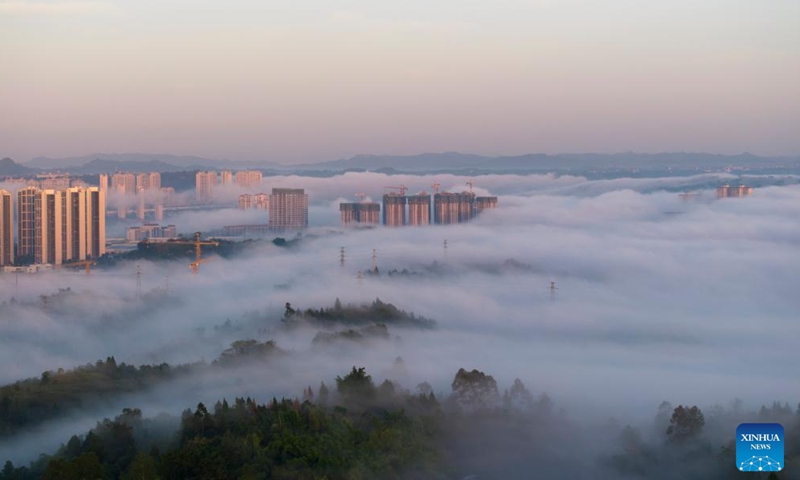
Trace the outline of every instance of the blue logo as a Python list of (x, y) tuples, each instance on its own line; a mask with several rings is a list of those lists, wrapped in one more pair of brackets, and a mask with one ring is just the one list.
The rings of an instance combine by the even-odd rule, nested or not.
[(782, 425), (773, 423), (745, 423), (738, 426), (736, 432), (736, 465), (738, 470), (746, 472), (770, 472), (781, 471), (784, 466), (784, 429)]

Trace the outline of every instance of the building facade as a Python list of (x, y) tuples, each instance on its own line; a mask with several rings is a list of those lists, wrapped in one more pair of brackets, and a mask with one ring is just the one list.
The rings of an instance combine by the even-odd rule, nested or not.
[(346, 227), (360, 224), (367, 225), (380, 223), (380, 204), (373, 202), (364, 202), (360, 203), (340, 203), (341, 225)]
[(402, 195), (393, 193), (383, 195), (383, 224), (389, 226), (402, 226), (406, 224), (406, 197)]
[(17, 258), (26, 263), (47, 264), (57, 264), (100, 257), (105, 253), (106, 236), (105, 231), (105, 193), (97, 187), (85, 188), (77, 187), (64, 190), (41, 190), (31, 187), (18, 191), (18, 210), (17, 221), (18, 241)]
[(741, 198), (753, 195), (753, 188), (746, 185), (731, 186), (726, 184), (717, 188), (716, 193), (717, 198)]
[(202, 203), (210, 203), (213, 199), (213, 192), (214, 188), (217, 184), (217, 173), (210, 171), (202, 171), (196, 173), (196, 201)]
[(240, 171), (235, 174), (235, 181), (237, 185), (241, 187), (245, 187), (260, 186), (262, 182), (262, 173), (259, 171)]
[(13, 197), (11, 193), (4, 190), (0, 190), (0, 266), (6, 266), (14, 264), (14, 222)]
[(269, 227), (277, 229), (300, 229), (308, 227), (308, 195), (301, 189), (273, 188), (269, 200)]
[(417, 226), (430, 225), (431, 200), (431, 196), (424, 192), (417, 195), (407, 196), (408, 210), (408, 225)]
[(139, 242), (148, 239), (171, 238), (177, 237), (177, 229), (175, 225), (170, 225), (162, 226), (158, 224), (145, 224), (141, 226), (128, 228), (126, 235), (127, 242)]

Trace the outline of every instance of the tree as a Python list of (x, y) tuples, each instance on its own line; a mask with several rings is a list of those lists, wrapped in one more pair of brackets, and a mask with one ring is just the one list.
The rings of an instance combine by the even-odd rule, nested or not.
[(654, 418), (654, 425), (655, 431), (659, 434), (664, 431), (668, 428), (671, 416), (674, 410), (674, 408), (670, 402), (666, 401), (662, 401), (657, 410), (657, 412)]
[(532, 394), (525, 386), (519, 378), (515, 379), (513, 384), (509, 391), (510, 401), (512, 406), (519, 409), (528, 409), (532, 407), (534, 403), (534, 399)]
[(433, 390), (431, 385), (427, 382), (421, 382), (423, 383), (419, 383), (416, 387), (417, 392), (421, 395), (427, 395), (431, 394)]
[(680, 405), (674, 409), (666, 434), (672, 440), (678, 442), (683, 442), (696, 436), (701, 432), (705, 422), (704, 416), (697, 406), (693, 406), (689, 408)]
[(284, 319), (288, 319), (293, 316), (297, 313), (295, 309), (292, 308), (291, 303), (287, 302), (286, 301), (285, 308)]
[(324, 382), (321, 382), (320, 387), (318, 393), (318, 403), (323, 406), (325, 406), (327, 402), (329, 394), (329, 391), (327, 387)]
[(336, 378), (337, 390), (345, 401), (352, 401), (361, 402), (373, 399), (376, 393), (376, 389), (374, 384), (370, 375), (367, 375), (364, 367), (358, 368), (353, 366), (352, 371), (343, 378), (338, 376)]
[(461, 368), (456, 374), (451, 386), (453, 394), (453, 398), (457, 406), (469, 410), (474, 410), (491, 409), (498, 405), (500, 398), (496, 382), (493, 377), (475, 369), (469, 372)]
[(126, 472), (121, 476), (121, 480), (155, 480), (158, 478), (158, 474), (155, 461), (151, 456), (140, 452), (131, 463)]

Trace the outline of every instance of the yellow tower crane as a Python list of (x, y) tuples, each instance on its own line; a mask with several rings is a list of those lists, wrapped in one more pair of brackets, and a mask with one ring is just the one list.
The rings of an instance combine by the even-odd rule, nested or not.
[(199, 265), (209, 260), (210, 259), (202, 259), (201, 246), (219, 246), (219, 242), (213, 241), (201, 241), (201, 233), (196, 231), (194, 241), (190, 241), (168, 242), (169, 245), (190, 245), (195, 247), (195, 261), (189, 264), (193, 274), (199, 273)]
[(61, 268), (78, 268), (82, 267), (85, 268), (85, 274), (90, 275), (92, 265), (97, 265), (97, 261), (90, 259), (86, 259), (88, 260), (83, 260), (64, 263), (62, 264), (56, 265), (56, 267)]

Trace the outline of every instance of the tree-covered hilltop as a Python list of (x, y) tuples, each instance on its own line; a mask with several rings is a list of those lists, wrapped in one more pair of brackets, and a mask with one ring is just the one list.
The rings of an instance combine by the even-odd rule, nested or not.
[(786, 470), (768, 478), (789, 479), (800, 460), (800, 409), (796, 412), (779, 403), (756, 412), (713, 408), (705, 414), (695, 406), (661, 404), (650, 432), (611, 422), (597, 434), (571, 420), (545, 393), (535, 397), (518, 378), (508, 389), (501, 389), (493, 376), (477, 370), (460, 369), (453, 378), (450, 395), (435, 396), (426, 382), (418, 384), (414, 393), (387, 379), (378, 385), (364, 368), (353, 367), (347, 375), (335, 377), (334, 387), (303, 388), (302, 398), (259, 401), (249, 398), (224, 399), (209, 407), (201, 403), (184, 411), (180, 418), (143, 419), (139, 409), (125, 409), (119, 417), (98, 422), (96, 427), (82, 436), (72, 436), (54, 455), (42, 455), (28, 466), (16, 468), (8, 461), (0, 475), (0, 480), (157, 479), (360, 479), (563, 478), (701, 478), (705, 480), (728, 479), (737, 474), (733, 461), (731, 425), (742, 421), (778, 421), (786, 427)]
[[(42, 372), (41, 376), (18, 381), (0, 388), (0, 441), (10, 438), (32, 427), (56, 420), (80, 409), (88, 409), (106, 406), (127, 394), (144, 392), (190, 375), (199, 375), (259, 362), (270, 362), (291, 361), (294, 353), (280, 348), (274, 340), (261, 342), (254, 339), (236, 340), (209, 364), (202, 362), (175, 365), (163, 364), (134, 366), (123, 362), (118, 364), (114, 356), (68, 370), (62, 369)], [(313, 344), (333, 344), (343, 339), (352, 337), (348, 332), (330, 333), (319, 332), (330, 337), (315, 337)], [(356, 335), (372, 336), (389, 335), (387, 327), (375, 325), (363, 328)]]
[(361, 343), (373, 341), (390, 340), (390, 334), (388, 328), (382, 324), (370, 325), (357, 329), (350, 329), (331, 333), (321, 331), (316, 334), (312, 340), (312, 345), (317, 346), (341, 346), (350, 347), (354, 343)]
[(94, 364), (89, 364), (70, 370), (44, 371), (40, 377), (22, 380), (0, 388), (0, 440), (22, 432), (31, 427), (60, 417), (81, 408), (98, 407), (127, 393), (141, 392), (169, 381), (177, 377), (203, 368), (203, 364), (186, 364), (173, 367), (167, 364), (134, 366), (116, 362), (115, 357), (108, 357), (105, 361), (99, 360)]
[(428, 329), (432, 329), (436, 327), (435, 321), (398, 308), (390, 303), (383, 302), (378, 298), (370, 304), (353, 305), (349, 303), (343, 306), (337, 297), (333, 307), (315, 309), (309, 308), (304, 311), (294, 309), (290, 303), (286, 304), (283, 321), (286, 326), (295, 326), (305, 324), (320, 326), (327, 326), (339, 324), (363, 326), (375, 324), (383, 324), (389, 326), (401, 326)]

